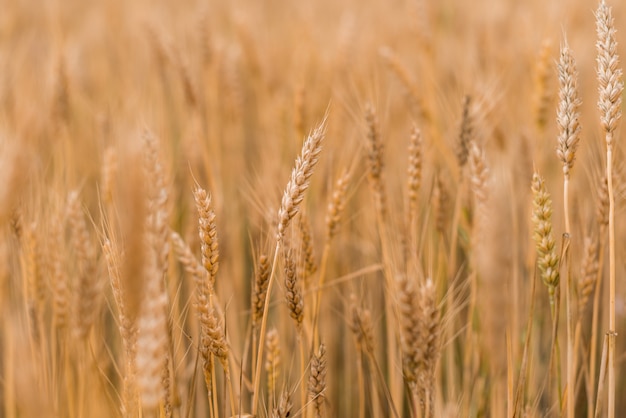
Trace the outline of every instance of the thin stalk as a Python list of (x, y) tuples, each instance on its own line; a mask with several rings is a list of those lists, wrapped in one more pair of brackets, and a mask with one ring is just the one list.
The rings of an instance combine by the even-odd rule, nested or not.
[(566, 368), (567, 388), (566, 392), (567, 414), (567, 418), (574, 418), (574, 414), (575, 396), (574, 397), (575, 388), (576, 358), (574, 348), (574, 338), (572, 312), (571, 291), (571, 274), (569, 274), (570, 266), (569, 255), (569, 251), (566, 252), (564, 260), (566, 272), (566, 284), (565, 288), (566, 294), (566, 310), (567, 358), (567, 370)]
[(588, 410), (588, 418), (593, 418), (594, 407), (593, 402), (595, 387), (593, 383), (595, 380), (596, 375), (597, 353), (598, 326), (599, 324), (599, 311), (602, 283), (604, 258), (605, 252), (604, 237), (606, 232), (604, 227), (601, 227), (599, 243), (598, 267), (598, 273), (597, 273), (593, 306), (590, 348), (589, 367), (589, 373), (591, 384), (589, 405)]
[(607, 362), (607, 357), (608, 343), (607, 345), (608, 338), (608, 334), (605, 334), (603, 341), (603, 347), (601, 360), (600, 367), (600, 372), (598, 381), (598, 385), (596, 402), (595, 417), (599, 418), (601, 410), (601, 404), (600, 399), (604, 392), (604, 384), (606, 376)]
[(572, 286), (569, 245), (571, 237), (571, 231), (569, 213), (569, 173), (564, 175), (563, 189), (564, 197), (564, 208), (565, 228), (564, 239), (568, 243), (564, 245), (563, 254), (561, 259), (565, 265), (564, 267), (566, 279), (565, 282), (566, 304), (567, 364), (567, 394), (566, 398), (567, 408), (567, 418), (574, 418), (575, 395), (574, 397), (575, 387), (576, 359), (576, 354), (574, 350), (574, 342), (571, 293)]
[[(300, 355), (300, 370), (303, 380), (306, 375), (305, 346), (305, 342), (301, 330), (298, 334), (298, 339)], [(307, 394), (307, 387), (305, 384), (301, 384), (301, 405), (303, 413), (303, 417), (306, 418), (308, 409), (306, 408), (307, 402), (306, 404)]]
[(313, 347), (319, 347), (319, 328), (318, 324), (320, 307), (321, 303), (321, 296), (326, 277), (326, 271), (328, 258), (330, 251), (330, 241), (327, 241), (324, 247), (321, 260), (319, 272), (318, 289), (315, 296), (314, 306), (313, 321), (313, 342), (312, 340)]
[(230, 372), (228, 372), (226, 377), (227, 381), (230, 401), (231, 413), (232, 416), (238, 416), (238, 412), (235, 405), (234, 386), (234, 382), (230, 377)]
[(609, 200), (609, 304), (608, 358), (608, 418), (614, 418), (615, 414), (615, 349), (616, 329), (615, 306), (615, 281), (616, 277), (615, 244), (615, 216), (614, 212), (615, 208), (614, 194), (612, 172), (612, 148), (611, 133), (607, 133), (607, 176)]
[(387, 232), (382, 212), (376, 210), (379, 235), (383, 260), (383, 268), (386, 285), (384, 291), (385, 315), (387, 347), (387, 362), (389, 382), (390, 401), (394, 410), (396, 404), (401, 406), (403, 402), (402, 376), (395, 373), (395, 368), (398, 363), (398, 357), (396, 340), (397, 336), (396, 334), (397, 326), (395, 307), (389, 293), (393, 287), (394, 281), (393, 275), (391, 269), (391, 260), (388, 246), (387, 245)]
[(513, 403), (514, 394), (513, 363), (511, 341), (511, 336), (507, 333), (506, 334), (507, 360), (507, 418), (513, 418), (514, 414), (514, 401)]
[(558, 325), (559, 319), (560, 297), (560, 285), (557, 285), (550, 296), (551, 313), (552, 323), (552, 346), (550, 359), (549, 362), (551, 370), (554, 365), (557, 382), (557, 388), (559, 403), (560, 404), (562, 400), (562, 377), (560, 361), (560, 348), (558, 338)]
[(212, 367), (211, 376), (212, 395), (213, 399), (213, 413), (215, 418), (219, 418), (219, 404), (217, 396), (217, 386), (215, 368), (215, 359), (213, 354), (211, 354), (211, 369)]
[(365, 385), (363, 373), (363, 356), (361, 347), (359, 346), (357, 349), (357, 360), (356, 358), (357, 366), (357, 378), (359, 394), (359, 418), (365, 418)]

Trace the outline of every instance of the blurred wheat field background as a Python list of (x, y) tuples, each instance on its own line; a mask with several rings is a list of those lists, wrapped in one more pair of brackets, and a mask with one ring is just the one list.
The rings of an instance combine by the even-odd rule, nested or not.
[(626, 381), (622, 378), (626, 317), (623, 128), (620, 120), (623, 91), (620, 57), (626, 52), (626, 6), (622, 2), (447, 0), (306, 2), (266, 1), (15, 1), (3, 2), (0, 17), (0, 172), (0, 415), (8, 417), (456, 417), (620, 417), (626, 410)]

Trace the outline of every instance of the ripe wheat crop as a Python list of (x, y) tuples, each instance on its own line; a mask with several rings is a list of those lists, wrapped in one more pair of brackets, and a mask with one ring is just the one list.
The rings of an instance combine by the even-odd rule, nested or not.
[(70, 1), (4, 3), (0, 17), (0, 380), (0, 417), (307, 417), (508, 417), (626, 417), (626, 339), (626, 246), (622, 63), (626, 42), (626, 4), (617, 0), (544, 2), (538, 0), (284, 1)]

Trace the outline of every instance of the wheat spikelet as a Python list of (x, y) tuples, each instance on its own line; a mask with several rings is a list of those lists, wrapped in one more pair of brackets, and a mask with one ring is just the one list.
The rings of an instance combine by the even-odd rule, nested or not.
[(125, 366), (122, 397), (121, 412), (123, 416), (131, 416), (135, 414), (138, 401), (138, 395), (136, 383), (137, 371), (136, 356), (137, 358), (137, 339), (138, 331), (136, 325), (129, 318), (126, 305), (124, 291), (120, 279), (120, 265), (119, 254), (112, 241), (107, 238), (102, 244), (102, 248), (108, 271), (112, 291), (118, 310), (118, 326), (122, 340), (125, 357), (124, 366)]
[(144, 134), (144, 168), (147, 181), (149, 181), (148, 188), (148, 198), (147, 205), (148, 213), (146, 229), (148, 239), (155, 252), (157, 258), (156, 262), (158, 267), (162, 269), (163, 275), (167, 271), (169, 251), (169, 238), (170, 234), (169, 223), (169, 198), (166, 183), (164, 169), (160, 160), (157, 140), (151, 133), (146, 131)]
[[(488, 216), (487, 210), (488, 206), (489, 190), (489, 179), (490, 173), (488, 168), (484, 151), (473, 141), (470, 146), (469, 153), (470, 181), (470, 187), (474, 197), (474, 201), (477, 218), (476, 226), (478, 231), (480, 231), (484, 226)], [(479, 233), (475, 236), (481, 236)]]
[(598, 262), (598, 241), (594, 238), (587, 237), (584, 242), (583, 257), (578, 285), (578, 308), (579, 316), (582, 316), (586, 309), (588, 301), (592, 292), (593, 292), (599, 267)]
[(602, 0), (596, 13), (597, 34), (598, 38), (596, 45), (598, 51), (597, 60), (597, 72), (599, 84), (599, 97), (598, 104), (601, 114), (601, 120), (602, 126), (606, 133), (606, 138), (607, 146), (612, 146), (613, 138), (613, 134), (616, 128), (618, 120), (621, 116), (621, 96), (623, 89), (623, 83), (621, 79), (622, 71), (619, 67), (619, 59), (617, 55), (617, 43), (615, 37), (615, 29), (611, 9), (606, 4), (604, 0)]
[(325, 127), (326, 119), (317, 128), (312, 131), (304, 142), (301, 153), (297, 158), (288, 183), (284, 192), (282, 199), (281, 206), (278, 213), (278, 223), (277, 240), (280, 241), (284, 236), (287, 227), (291, 219), (298, 213), (299, 205), (304, 198), (304, 194), (309, 185), (309, 180), (318, 161), (319, 156), (323, 139), (325, 135)]
[(423, 352), (423, 357), (419, 365), (418, 384), (427, 399), (427, 405), (425, 408), (425, 417), (434, 417), (435, 372), (435, 366), (440, 353), (440, 313), (435, 298), (435, 286), (430, 278), (422, 284), (420, 291), (420, 299), (422, 319), (422, 329), (421, 333), (423, 337), (421, 344), (424, 347)]
[(309, 278), (317, 271), (317, 265), (314, 252), (311, 229), (308, 217), (305, 216), (304, 213), (300, 213), (298, 221), (298, 227), (300, 238), (300, 242), (302, 263), (298, 263), (300, 274), (305, 284), (308, 283)]
[(280, 373), (280, 351), (278, 331), (274, 328), (269, 330), (266, 337), (267, 355), (265, 364), (265, 368), (267, 375), (267, 379), (268, 395), (271, 402), (275, 397), (277, 383)]
[(42, 309), (45, 301), (47, 290), (42, 275), (40, 262), (41, 252), (36, 233), (37, 225), (34, 221), (24, 226), (21, 240), (24, 260), (24, 271), (27, 295), (27, 302), (29, 306), (29, 310), (34, 320), (43, 313)]
[(402, 358), (403, 360), (403, 372), (404, 378), (409, 384), (414, 385), (417, 383), (418, 372), (423, 354), (424, 346), (422, 346), (422, 334), (423, 329), (422, 322), (423, 319), (420, 307), (418, 291), (415, 282), (403, 274), (397, 281), (398, 309), (400, 316)]
[(165, 404), (170, 395), (164, 391), (162, 376), (167, 366), (169, 338), (169, 332), (167, 323), (168, 299), (163, 279), (168, 267), (169, 245), (169, 226), (168, 193), (165, 184), (164, 170), (159, 159), (156, 139), (149, 133), (144, 133), (144, 169), (145, 177), (148, 181), (147, 206), (147, 216), (145, 220), (145, 236), (143, 247), (145, 264), (142, 266), (143, 292), (137, 325), (138, 330), (137, 345), (137, 380), (141, 395), (142, 405), (148, 410), (154, 410), (161, 404)]
[(559, 283), (559, 273), (558, 269), (559, 259), (552, 231), (552, 202), (549, 194), (546, 189), (544, 180), (539, 174), (534, 172), (532, 181), (533, 203), (533, 211), (532, 218), (534, 225), (534, 237), (538, 257), (537, 262), (543, 281), (549, 289), (551, 296), (554, 292), (556, 287)]
[(277, 407), (272, 410), (271, 418), (287, 418), (291, 416), (291, 410), (293, 406), (291, 402), (291, 396), (290, 392), (286, 389), (284, 389), (281, 394), (279, 402)]
[(441, 174), (436, 176), (432, 199), (434, 205), (435, 217), (435, 224), (436, 230), (440, 233), (444, 235), (450, 209), (449, 206), (449, 199), (450, 199), (448, 191), (442, 179)]
[(219, 267), (219, 246), (215, 219), (216, 217), (211, 204), (211, 198), (205, 190), (197, 186), (194, 191), (194, 196), (199, 217), (198, 224), (198, 228), (201, 245), (202, 263), (208, 274), (208, 281), (209, 289), (213, 289), (217, 272)]
[(386, 194), (384, 185), (383, 174), (384, 165), (383, 158), (383, 153), (384, 147), (381, 140), (376, 112), (372, 105), (368, 104), (365, 111), (365, 118), (367, 126), (367, 155), (368, 179), (371, 189), (373, 193), (377, 211), (383, 216), (386, 212)]
[(422, 167), (423, 142), (421, 132), (416, 126), (413, 126), (411, 132), (408, 150), (408, 168), (407, 173), (408, 175), (407, 186), (408, 206), (410, 219), (413, 219), (417, 215), (418, 209), (418, 204), (419, 190), (421, 185)]
[(324, 415), (323, 412), (324, 401), (326, 397), (325, 393), (326, 389), (326, 377), (327, 369), (325, 344), (321, 343), (319, 347), (318, 352), (312, 356), (310, 368), (310, 374), (308, 382), (308, 392), (313, 405), (314, 413), (314, 418), (320, 418)]
[(118, 310), (119, 327), (123, 342), (127, 353), (130, 353), (131, 345), (132, 334), (136, 333), (136, 329), (128, 316), (126, 304), (126, 297), (121, 283), (119, 254), (112, 241), (106, 238), (102, 245), (103, 254), (105, 259), (112, 291)]
[(356, 295), (352, 294), (350, 298), (351, 302), (350, 309), (351, 313), (350, 328), (354, 335), (359, 349), (363, 349), (369, 353), (374, 353), (374, 343), (375, 339), (370, 310), (358, 307)]
[(291, 317), (295, 320), (298, 333), (300, 333), (304, 317), (304, 301), (297, 275), (296, 264), (292, 252), (286, 248), (284, 252), (285, 292), (285, 296)]
[(466, 164), (468, 159), (470, 143), (473, 141), (474, 127), (473, 115), (471, 113), (471, 100), (470, 96), (465, 96), (463, 104), (463, 113), (461, 123), (458, 143), (457, 148), (457, 158), (459, 167), (463, 168)]
[(341, 216), (345, 207), (346, 199), (346, 195), (350, 177), (350, 172), (345, 168), (342, 173), (336, 181), (335, 186), (332, 193), (332, 197), (328, 204), (326, 216), (326, 242), (330, 242), (335, 235), (337, 234), (341, 220)]
[(53, 322), (56, 327), (63, 330), (68, 324), (70, 307), (71, 287), (68, 276), (63, 269), (63, 260), (62, 256), (64, 252), (63, 227), (65, 223), (65, 216), (60, 216), (50, 224), (49, 242), (48, 247), (49, 251), (47, 252), (49, 265), (50, 281), (52, 292)]
[(180, 235), (176, 232), (172, 230), (170, 237), (175, 252), (179, 261), (185, 270), (192, 278), (196, 286), (197, 287), (202, 289), (207, 294), (212, 294), (213, 290), (208, 288), (209, 284), (207, 278), (207, 272), (204, 267), (200, 263), (192, 252), (190, 247), (186, 244)]
[(578, 109), (581, 103), (578, 93), (577, 81), (578, 75), (575, 60), (566, 41), (561, 48), (558, 65), (559, 93), (559, 102), (557, 114), (557, 122), (559, 129), (557, 155), (560, 159), (563, 165), (563, 173), (567, 177), (573, 165), (576, 151), (580, 138), (580, 129)]
[(137, 381), (139, 388), (143, 407), (150, 411), (158, 408), (159, 404), (164, 398), (164, 393), (162, 389), (162, 374), (166, 364), (167, 355), (168, 335), (166, 312), (167, 306), (167, 295), (162, 287), (160, 270), (153, 260), (157, 257), (153, 256), (151, 266), (145, 270), (144, 296), (139, 314), (137, 326), (139, 333), (137, 339)]
[(271, 266), (268, 257), (263, 253), (259, 258), (255, 279), (254, 289), (252, 303), (252, 323), (255, 330), (258, 326), (263, 314), (263, 309), (267, 295), (267, 290), (269, 279)]
[(215, 309), (210, 304), (207, 295), (197, 294), (196, 308), (199, 312), (201, 329), (200, 342), (200, 351), (205, 361), (205, 368), (211, 354), (219, 360), (226, 374), (229, 374), (228, 360), (229, 348), (225, 338), (224, 332), (216, 313)]
[(163, 369), (161, 377), (161, 385), (163, 392), (163, 408), (165, 418), (171, 418), (173, 410), (172, 400), (172, 396), (170, 365), (171, 361), (169, 352), (168, 354), (167, 352), (165, 360), (165, 366)]
[(80, 338), (86, 337), (92, 325), (97, 313), (97, 300), (100, 293), (100, 286), (96, 269), (96, 249), (90, 238), (86, 222), (82, 213), (78, 192), (74, 191), (69, 194), (67, 205), (67, 215), (69, 222), (73, 252), (75, 258), (77, 263), (79, 282), (77, 292), (75, 292), (75, 318), (77, 321), (77, 333)]

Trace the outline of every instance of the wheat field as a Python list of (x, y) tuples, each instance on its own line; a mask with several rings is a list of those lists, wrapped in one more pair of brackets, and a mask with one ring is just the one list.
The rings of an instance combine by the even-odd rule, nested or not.
[(359, 417), (618, 417), (626, 415), (626, 380), (621, 377), (626, 353), (626, 251), (624, 138), (621, 118), (623, 83), (621, 57), (626, 56), (626, 4), (620, 1), (404, 0), (380, 1), (123, 0), (2, 1), (0, 23), (0, 417)]

